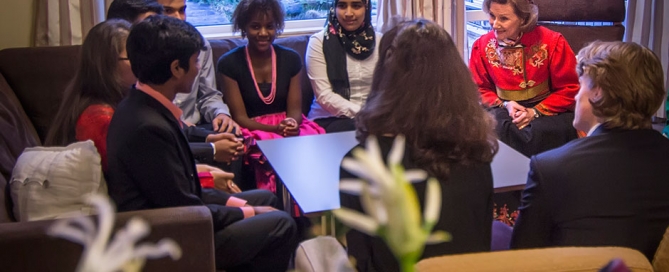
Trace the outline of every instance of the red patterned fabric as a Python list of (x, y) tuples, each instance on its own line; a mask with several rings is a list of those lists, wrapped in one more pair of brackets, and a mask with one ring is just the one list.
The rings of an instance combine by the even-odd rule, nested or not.
[(549, 115), (569, 111), (573, 111), (575, 103), (574, 98), (579, 89), (578, 77), (576, 73), (576, 57), (563, 36), (542, 26), (538, 26), (533, 30), (523, 35), (518, 43), (521, 47), (504, 47), (499, 45), (492, 31), (480, 37), (473, 45), (469, 66), (476, 84), (478, 85), (483, 104), (488, 107), (499, 106), (502, 102), (498, 94), (498, 89), (502, 89), (514, 96), (518, 95), (522, 97), (524, 92), (531, 96), (524, 100), (512, 99), (508, 100), (537, 102), (542, 101), (535, 107), (545, 115)]
[(519, 213), (518, 210), (514, 210), (514, 211), (510, 213), (510, 211), (506, 204), (499, 208), (498, 210), (497, 205), (495, 202), (493, 209), (493, 219), (501, 222), (511, 227), (513, 227), (517, 218)]
[(106, 141), (108, 129), (111, 120), (114, 112), (114, 110), (110, 105), (104, 104), (94, 104), (87, 107), (80, 116), (77, 122), (75, 130), (75, 137), (77, 141), (92, 140), (98, 151), (101, 157), (103, 171), (106, 171), (107, 167), (107, 152)]

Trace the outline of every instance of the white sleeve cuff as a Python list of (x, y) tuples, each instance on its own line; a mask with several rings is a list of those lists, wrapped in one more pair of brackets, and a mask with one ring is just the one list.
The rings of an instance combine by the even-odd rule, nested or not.
[(214, 143), (212, 142), (210, 142), (210, 144), (212, 148), (213, 152), (213, 156), (217, 155), (216, 154), (216, 148)]

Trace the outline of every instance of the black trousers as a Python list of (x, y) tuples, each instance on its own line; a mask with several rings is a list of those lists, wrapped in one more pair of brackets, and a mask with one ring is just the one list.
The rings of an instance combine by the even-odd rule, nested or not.
[(506, 109), (498, 108), (493, 108), (488, 110), (497, 121), (496, 130), (499, 140), (503, 142), (528, 157), (552, 149), (559, 147), (572, 140), (578, 138), (577, 133), (572, 124), (574, 117), (574, 112), (567, 112), (552, 116), (542, 116), (530, 122), (528, 126), (519, 130), (513, 122)]
[(325, 129), (326, 133), (342, 132), (347, 131), (352, 131), (356, 130), (355, 123), (354, 119), (349, 118), (331, 117), (326, 118), (322, 118), (313, 120), (320, 126)]
[[(298, 243), (296, 235), (297, 231), (296, 223), (290, 215), (282, 210), (253, 216), (234, 223), (219, 231), (214, 234), (215, 258), (217, 269), (223, 269), (227, 271), (287, 271), (290, 259), (296, 248)], [(268, 206), (279, 207), (279, 201), (270, 191), (262, 190), (253, 190), (235, 194), (234, 196), (248, 201), (249, 206)]]

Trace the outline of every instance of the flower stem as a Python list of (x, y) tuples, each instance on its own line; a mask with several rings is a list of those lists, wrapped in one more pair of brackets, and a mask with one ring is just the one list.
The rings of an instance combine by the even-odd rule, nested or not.
[(415, 270), (415, 265), (417, 261), (417, 259), (412, 256), (405, 256), (401, 258), (400, 259), (400, 268), (402, 272), (414, 272)]

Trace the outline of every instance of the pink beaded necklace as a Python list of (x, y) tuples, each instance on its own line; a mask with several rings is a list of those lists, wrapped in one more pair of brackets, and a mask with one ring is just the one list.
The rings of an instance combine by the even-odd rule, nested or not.
[(273, 103), (274, 99), (276, 95), (276, 79), (277, 73), (276, 60), (276, 56), (275, 51), (272, 45), (270, 45), (272, 62), (272, 76), (271, 89), (270, 94), (266, 97), (263, 95), (258, 85), (254, 72), (249, 52), (248, 45), (245, 49), (248, 66), (252, 76), (256, 90), (258, 95), (264, 103), (268, 105)]

